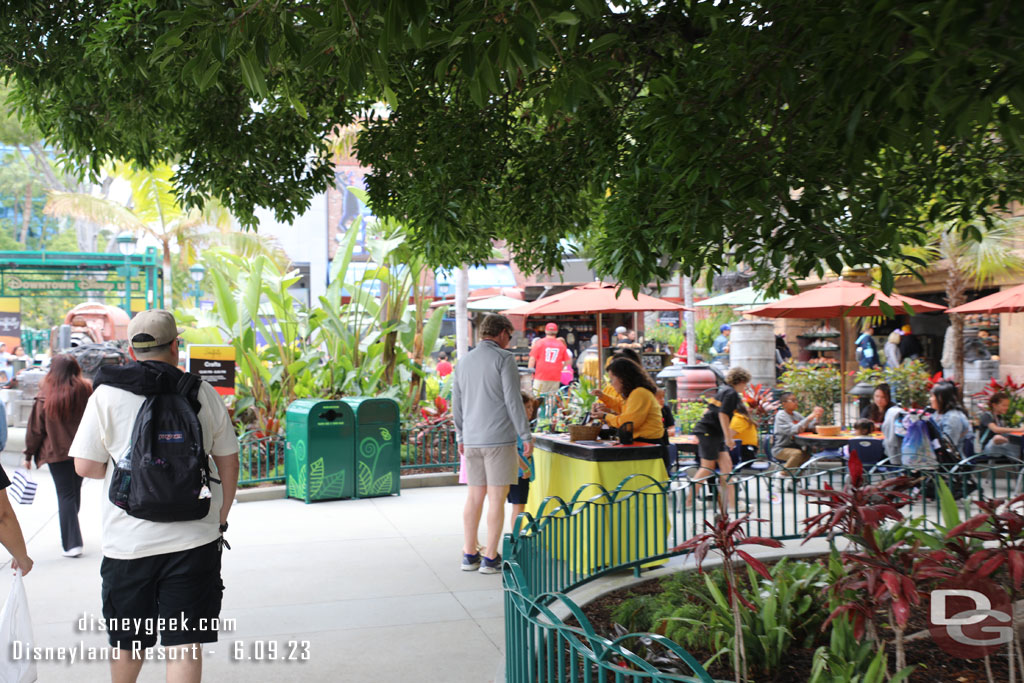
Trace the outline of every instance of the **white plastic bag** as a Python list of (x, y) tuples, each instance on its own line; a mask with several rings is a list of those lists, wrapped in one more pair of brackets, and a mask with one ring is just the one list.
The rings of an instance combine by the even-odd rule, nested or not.
[[(0, 647), (4, 647), (0, 659), (0, 683), (31, 683), (37, 680), (36, 663), (27, 657), (34, 645), (34, 638), (26, 593), (20, 568), (15, 574), (10, 593), (0, 615)], [(15, 652), (20, 652), (20, 660), (11, 659)]]

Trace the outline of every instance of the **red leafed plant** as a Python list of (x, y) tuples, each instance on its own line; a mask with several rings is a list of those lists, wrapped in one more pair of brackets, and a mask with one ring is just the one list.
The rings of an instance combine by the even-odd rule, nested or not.
[(749, 385), (743, 396), (744, 402), (748, 410), (749, 415), (756, 425), (758, 429), (763, 431), (769, 420), (772, 420), (780, 405), (777, 401), (773, 400), (773, 392), (771, 388), (760, 384)]
[[(873, 619), (878, 610), (887, 610), (895, 638), (897, 672), (906, 666), (902, 635), (910, 617), (911, 607), (919, 605), (923, 597), (918, 584), (938, 578), (951, 576), (953, 572), (942, 564), (946, 554), (934, 558), (931, 553), (922, 553), (918, 543), (906, 543), (906, 529), (898, 525), (905, 519), (900, 509), (914, 501), (909, 489), (919, 482), (903, 475), (872, 484), (865, 481), (862, 462), (854, 451), (849, 460), (849, 479), (841, 491), (826, 485), (823, 489), (802, 491), (814, 504), (827, 509), (804, 521), (806, 532), (805, 541), (824, 534), (832, 541), (838, 534), (855, 543), (859, 550), (842, 552), (841, 557), (846, 575), (832, 586), (833, 595), (840, 600), (824, 624), (844, 615), (852, 620), (855, 639), (866, 635), (873, 642), (879, 642)], [(885, 528), (887, 522), (896, 523), (893, 528)]]
[(1015, 383), (1008, 374), (1005, 381), (1001, 382), (995, 378), (990, 379), (983, 389), (971, 396), (983, 407), (989, 409), (991, 396), (997, 392), (1007, 392), (1010, 397), (1010, 405), (1003, 419), (1008, 426), (1020, 426), (1024, 419), (1024, 384)]
[(732, 561), (735, 555), (744, 561), (756, 572), (768, 580), (772, 579), (771, 574), (762, 562), (738, 547), (744, 545), (760, 545), (781, 549), (783, 543), (773, 538), (748, 536), (745, 527), (749, 521), (762, 522), (768, 521), (763, 519), (751, 519), (749, 514), (732, 520), (724, 511), (718, 513), (713, 522), (704, 522), (709, 531), (694, 536), (672, 550), (692, 550), (699, 572), (703, 572), (703, 563), (709, 551), (714, 548), (721, 554), (729, 602), (733, 614), (735, 633), (735, 646), (733, 654), (733, 668), (736, 682), (748, 679), (747, 665), (740, 611), (741, 605), (749, 609), (755, 609), (754, 605), (742, 595), (738, 588), (735, 570)]

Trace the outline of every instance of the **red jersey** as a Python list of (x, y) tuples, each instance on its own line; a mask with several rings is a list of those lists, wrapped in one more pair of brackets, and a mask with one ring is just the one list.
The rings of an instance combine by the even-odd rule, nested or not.
[(452, 372), (453, 368), (452, 364), (446, 360), (441, 360), (443, 361), (438, 362), (436, 369), (437, 373), (440, 378), (444, 378)]
[(535, 359), (535, 370), (534, 379), (538, 381), (560, 381), (561, 373), (564, 363), (570, 359), (570, 355), (563, 341), (556, 337), (545, 337), (530, 350), (530, 356)]

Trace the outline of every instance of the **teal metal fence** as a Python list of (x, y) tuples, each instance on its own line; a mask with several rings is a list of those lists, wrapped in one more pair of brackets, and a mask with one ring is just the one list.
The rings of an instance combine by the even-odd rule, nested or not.
[(248, 432), (239, 437), (239, 485), (251, 485), (267, 482), (283, 482), (285, 478), (284, 468), (285, 440), (283, 436), (277, 435), (264, 436), (257, 432)]
[(401, 471), (406, 472), (412, 470), (423, 471), (457, 471), (460, 463), (457, 447), (454, 426), (450, 419), (436, 424), (402, 425), (402, 458)]
[[(611, 492), (597, 485), (584, 486), (568, 502), (556, 497), (545, 499), (534, 517), (522, 514), (503, 542), (505, 604), (506, 678), (509, 683), (538, 683), (550, 681), (712, 681), (705, 671), (679, 647), (653, 634), (633, 634), (610, 641), (595, 632), (578, 606), (565, 594), (605, 574), (630, 569), (639, 576), (643, 568), (660, 565), (681, 552), (672, 550), (705, 526), (718, 513), (719, 497), (727, 494), (732, 517), (749, 510), (752, 519), (745, 524), (749, 535), (791, 539), (804, 536), (803, 521), (821, 511), (800, 490), (843, 487), (848, 475), (843, 464), (789, 472), (779, 467), (742, 467), (727, 478), (694, 476), (663, 483), (642, 475), (632, 475)], [(1024, 468), (1019, 464), (995, 465), (983, 463), (962, 465), (945, 472), (913, 472), (897, 467), (876, 468), (864, 474), (868, 483), (906, 474), (917, 479), (914, 503), (903, 511), (906, 516), (938, 521), (942, 517), (934, 480), (942, 476), (965, 510), (972, 499), (1007, 497), (1023, 492)], [(629, 648), (639, 636), (661, 643), (691, 670), (686, 675), (658, 672)], [(579, 626), (566, 625), (567, 617), (574, 617)]]

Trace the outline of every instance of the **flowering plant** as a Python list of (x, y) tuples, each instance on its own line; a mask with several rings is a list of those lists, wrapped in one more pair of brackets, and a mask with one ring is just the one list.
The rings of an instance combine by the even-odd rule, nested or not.
[(1001, 382), (995, 378), (991, 379), (982, 390), (971, 396), (985, 409), (990, 408), (990, 399), (993, 394), (1000, 391), (1010, 394), (1010, 406), (1003, 418), (1007, 426), (1016, 427), (1024, 423), (1024, 384), (1015, 383), (1008, 374), (1005, 381)]

